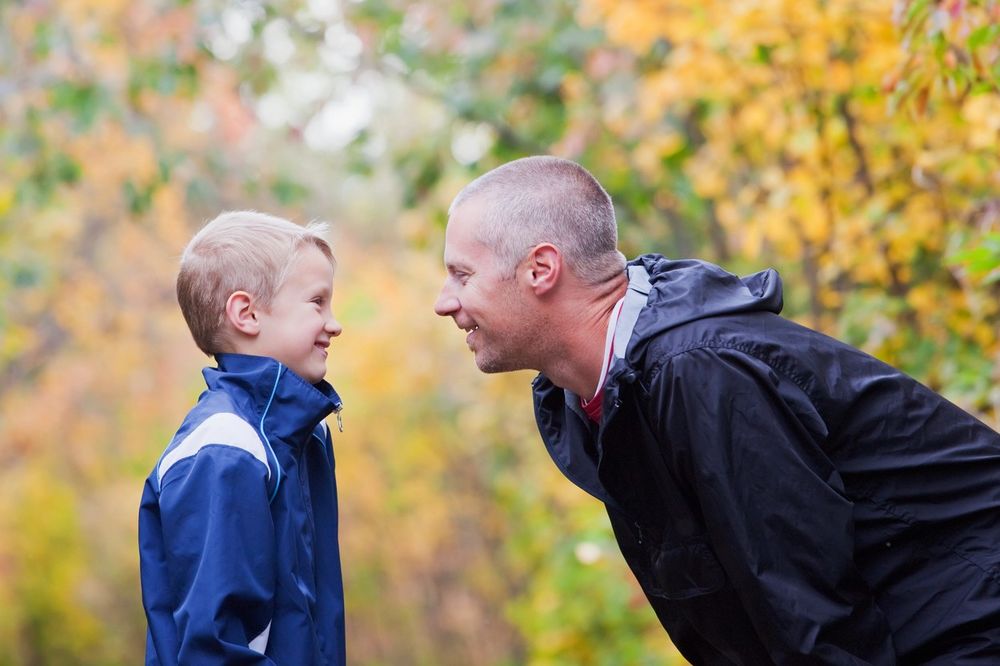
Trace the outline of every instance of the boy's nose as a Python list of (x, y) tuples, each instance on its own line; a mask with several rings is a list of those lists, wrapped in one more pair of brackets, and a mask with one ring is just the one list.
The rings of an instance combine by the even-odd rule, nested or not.
[(325, 330), (333, 337), (339, 336), (342, 332), (342, 327), (338, 320), (331, 316), (326, 323)]

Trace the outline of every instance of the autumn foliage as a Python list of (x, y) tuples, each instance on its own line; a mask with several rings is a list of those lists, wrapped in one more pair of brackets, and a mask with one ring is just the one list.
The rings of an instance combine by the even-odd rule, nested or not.
[(786, 314), (850, 342), (908, 371), (995, 426), (1000, 412), (1000, 339), (1000, 4), (992, 0), (691, 0), (421, 1), (403, 0), (206, 3), (108, 0), (36, 0), (0, 5), (0, 529), (0, 664), (133, 664), (142, 657), (145, 627), (137, 583), (136, 513), (143, 480), (199, 389), (202, 358), (187, 333), (172, 297), (177, 255), (195, 228), (224, 208), (257, 208), (299, 220), (331, 219), (339, 264), (334, 307), (346, 330), (331, 351), (330, 378), (345, 399), (345, 432), (336, 439), (351, 664), (682, 664), (617, 553), (602, 508), (559, 476), (539, 443), (530, 414), (528, 375), (480, 376), (452, 324), (434, 316), (445, 209), (462, 184), (488, 168), (528, 153), (551, 153), (578, 160), (594, 172), (614, 196), (624, 250), (709, 258), (739, 272), (774, 266), (786, 282)]

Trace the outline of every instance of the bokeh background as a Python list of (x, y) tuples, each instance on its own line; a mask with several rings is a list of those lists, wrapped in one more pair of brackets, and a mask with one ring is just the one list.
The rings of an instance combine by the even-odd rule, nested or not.
[(681, 663), (622, 562), (600, 506), (558, 475), (538, 440), (531, 416), (528, 373), (480, 376), (453, 323), (433, 316), (447, 204), (469, 179), (511, 158), (546, 152), (583, 162), (614, 196), (624, 251), (705, 257), (740, 273), (774, 265), (785, 278), (787, 315), (849, 342), (903, 368), (996, 428), (998, 418), (1000, 229), (1000, 3), (995, 0), (187, 0), (2, 0), (0, 18), (0, 665), (135, 664), (142, 659), (145, 625), (139, 598), (136, 517), (142, 482), (200, 389), (204, 358), (190, 339), (173, 299), (178, 254), (194, 230), (223, 209), (254, 208), (300, 220), (329, 219), (340, 263), (334, 307), (346, 329), (331, 351), (330, 378), (345, 398), (345, 432), (336, 439), (352, 665), (616, 665)]

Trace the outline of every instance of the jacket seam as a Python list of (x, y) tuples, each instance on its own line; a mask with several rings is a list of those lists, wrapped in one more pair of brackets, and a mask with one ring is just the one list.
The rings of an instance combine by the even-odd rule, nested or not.
[(231, 449), (239, 451), (248, 456), (251, 461), (255, 461), (259, 464), (264, 465), (261, 461), (243, 448), (220, 442), (216, 443), (207, 444), (201, 447), (198, 452), (193, 455), (183, 458), (176, 463), (167, 473), (168, 479), (161, 483), (158, 495), (162, 495), (166, 488), (181, 479), (187, 478), (188, 474), (169, 474), (180, 465), (184, 463), (193, 464), (189, 462), (194, 460), (198, 454), (207, 449), (222, 448)]
[[(905, 513), (898, 511), (896, 506), (872, 495), (868, 494), (856, 496), (859, 500), (866, 501), (887, 515), (904, 523), (909, 527), (918, 528), (925, 528), (926, 526)], [(1000, 572), (993, 568), (987, 568), (978, 562), (970, 555), (951, 544), (940, 541), (936, 544), (980, 571), (986, 577), (996, 582), (1000, 582)], [(930, 544), (929, 540), (921, 539), (921, 543)]]
[(732, 349), (743, 353), (763, 363), (769, 368), (792, 382), (804, 395), (817, 413), (821, 413), (815, 402), (803, 382), (797, 374), (774, 363), (763, 357), (753, 349), (749, 343), (710, 343), (696, 343), (675, 351), (668, 352), (651, 367), (649, 383), (654, 383), (665, 365), (680, 355), (701, 349)]

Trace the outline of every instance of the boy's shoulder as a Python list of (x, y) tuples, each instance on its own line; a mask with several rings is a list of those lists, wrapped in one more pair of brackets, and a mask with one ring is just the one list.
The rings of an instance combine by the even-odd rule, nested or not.
[(272, 476), (271, 470), (275, 463), (274, 458), (265, 440), (250, 420), (250, 415), (243, 415), (230, 397), (221, 391), (206, 391), (199, 399), (198, 403), (190, 410), (163, 453), (152, 473), (157, 488), (161, 488), (169, 472), (204, 451), (209, 452), (215, 447), (243, 450), (266, 467), (268, 479)]

